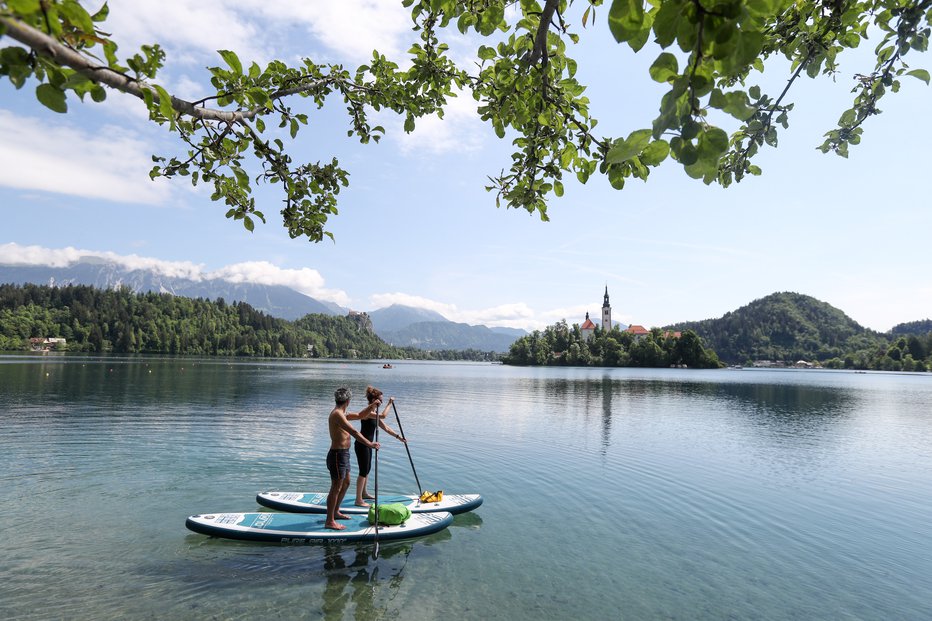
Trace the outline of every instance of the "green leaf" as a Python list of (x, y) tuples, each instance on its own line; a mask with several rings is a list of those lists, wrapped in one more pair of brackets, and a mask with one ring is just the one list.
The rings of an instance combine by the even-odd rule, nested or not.
[(94, 22), (102, 22), (106, 20), (109, 15), (109, 5), (105, 2), (101, 8), (94, 14), (91, 17)]
[(613, 0), (608, 17), (610, 30), (616, 41), (620, 43), (629, 41), (637, 36), (645, 23), (645, 12), (641, 0)]
[(716, 163), (721, 154), (727, 150), (728, 146), (728, 134), (720, 128), (712, 127), (704, 132), (700, 132), (698, 143), (700, 154), (703, 158), (714, 158)]
[(491, 60), (495, 58), (497, 54), (494, 48), (482, 45), (479, 49), (478, 54), (479, 58), (483, 60)]
[(238, 185), (244, 189), (249, 188), (249, 179), (248, 175), (245, 171), (238, 167), (233, 167), (232, 170), (236, 178)]
[(243, 75), (243, 70), (242, 65), (238, 57), (234, 52), (227, 50), (218, 50), (218, 52), (231, 69), (238, 75)]
[(675, 41), (680, 22), (683, 16), (683, 9), (684, 3), (674, 0), (665, 0), (661, 5), (655, 16), (652, 24), (657, 43), (664, 48), (668, 47)]
[(39, 0), (7, 0), (6, 4), (8, 5), (12, 12), (23, 15), (27, 15), (38, 12), (40, 9), (40, 4)]
[(643, 151), (640, 156), (641, 162), (646, 166), (657, 166), (667, 158), (670, 152), (670, 144), (663, 140), (657, 140), (650, 143)]
[(62, 14), (68, 21), (73, 26), (88, 34), (92, 34), (95, 30), (92, 18), (82, 6), (73, 0), (67, 0), (60, 5), (60, 10)]
[(652, 65), (649, 70), (652, 79), (657, 82), (663, 83), (667, 82), (672, 78), (678, 75), (678, 63), (676, 58), (673, 54), (665, 52), (659, 55)]
[(739, 39), (734, 54), (735, 61), (738, 66), (742, 67), (751, 63), (759, 56), (763, 48), (764, 42), (764, 34), (758, 31), (739, 32)]
[(651, 130), (643, 129), (631, 133), (627, 139), (617, 139), (608, 153), (606, 157), (606, 163), (610, 164), (620, 164), (640, 154), (647, 146), (651, 137)]
[(253, 232), (255, 226), (253, 220), (248, 216), (243, 217), (243, 222), (244, 226), (248, 231)]
[(930, 74), (927, 70), (921, 69), (915, 69), (908, 72), (906, 74), (915, 77), (925, 82), (927, 85), (930, 84)]
[(50, 84), (46, 83), (39, 85), (36, 89), (36, 95), (38, 100), (49, 109), (58, 113), (67, 113), (66, 95), (64, 91)]
[(608, 174), (608, 178), (611, 185), (614, 189), (619, 190), (623, 189), (625, 184), (625, 173), (622, 167), (616, 166), (609, 169)]
[(158, 85), (152, 85), (159, 97), (158, 107), (159, 111), (170, 123), (173, 129), (175, 125), (175, 112), (172, 106), (171, 97), (167, 91), (162, 87)]

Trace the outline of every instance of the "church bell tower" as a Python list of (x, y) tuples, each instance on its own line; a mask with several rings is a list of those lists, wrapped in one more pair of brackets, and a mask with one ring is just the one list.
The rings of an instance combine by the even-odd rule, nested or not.
[(606, 285), (602, 310), (602, 331), (609, 331), (612, 329), (611, 312), (611, 307), (609, 301), (609, 294)]

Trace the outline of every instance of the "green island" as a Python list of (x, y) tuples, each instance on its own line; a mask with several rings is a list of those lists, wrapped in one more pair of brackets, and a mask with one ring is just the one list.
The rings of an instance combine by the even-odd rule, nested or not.
[(654, 328), (644, 335), (637, 335), (616, 326), (609, 330), (596, 329), (588, 338), (578, 324), (570, 326), (564, 320), (517, 340), (503, 359), (504, 364), (540, 366), (548, 365), (569, 366), (650, 367), (719, 368), (721, 364), (716, 354), (703, 346), (700, 338), (694, 330), (677, 333)]
[(714, 368), (723, 364), (774, 367), (791, 367), (922, 372), (932, 370), (932, 319), (903, 323), (884, 333), (864, 328), (837, 308), (806, 295), (784, 292), (767, 296), (716, 319), (688, 322), (636, 332), (614, 326), (608, 331), (597, 325), (590, 336), (575, 323), (571, 326), (562, 321), (517, 340), (503, 360), (506, 364), (569, 366), (669, 367)]

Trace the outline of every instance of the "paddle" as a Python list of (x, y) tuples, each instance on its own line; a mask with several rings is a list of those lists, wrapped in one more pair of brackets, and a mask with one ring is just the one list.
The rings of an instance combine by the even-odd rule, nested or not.
[[(375, 507), (374, 511), (375, 519), (375, 541), (374, 558), (378, 560), (379, 546), (378, 536), (379, 532), (379, 507), (378, 474), (379, 450), (377, 447), (375, 450), (374, 481), (374, 499)], [(375, 442), (378, 443), (379, 439), (379, 431), (378, 416), (376, 417), (375, 437)], [(378, 415), (378, 410), (376, 407), (376, 414)]]
[(393, 410), (395, 414), (401, 437), (406, 441), (402, 442), (405, 446), (406, 450), (418, 488), (419, 498), (423, 493), (416, 471), (407, 441), (394, 401), (393, 399), (391, 402)]

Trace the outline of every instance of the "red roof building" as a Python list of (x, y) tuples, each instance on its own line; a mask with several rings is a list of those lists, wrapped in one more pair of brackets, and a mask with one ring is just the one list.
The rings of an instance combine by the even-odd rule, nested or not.
[(591, 321), (589, 317), (589, 313), (587, 311), (584, 323), (580, 326), (580, 330), (583, 340), (587, 341), (594, 332), (597, 326)]

